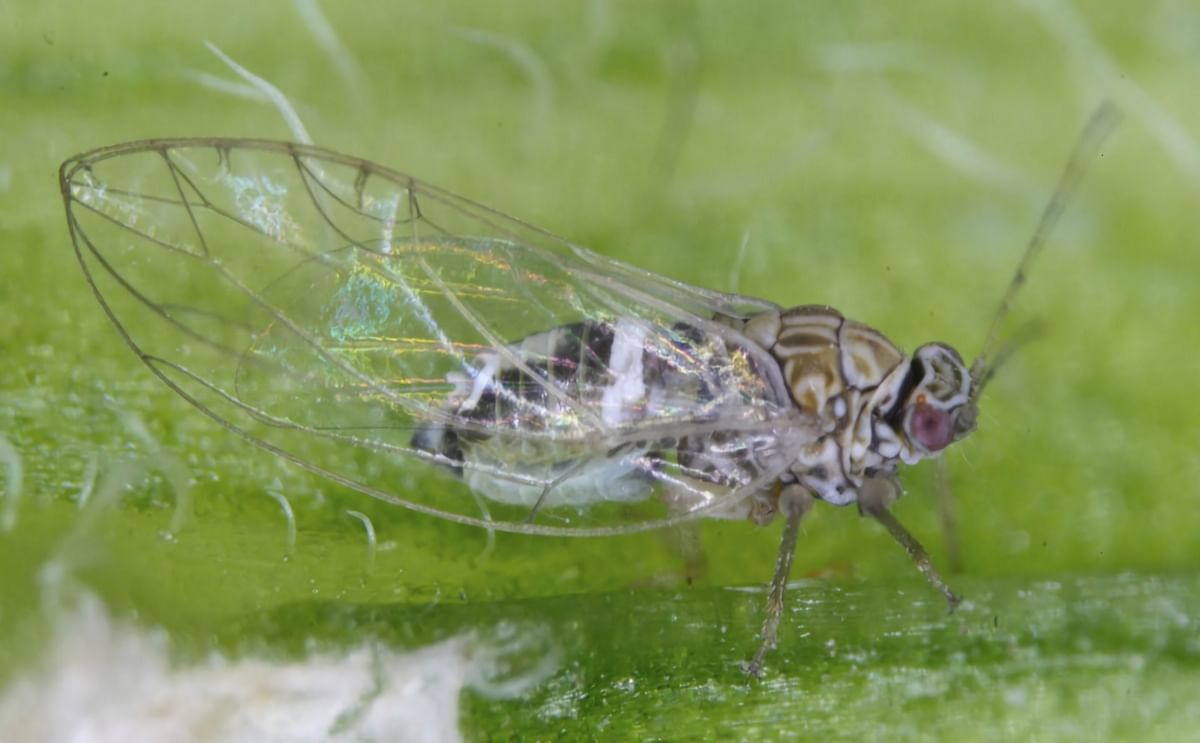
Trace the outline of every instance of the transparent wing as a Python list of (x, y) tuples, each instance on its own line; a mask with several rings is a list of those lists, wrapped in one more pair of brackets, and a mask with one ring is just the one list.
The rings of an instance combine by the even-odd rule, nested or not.
[[(133, 349), (166, 383), (214, 419), (263, 447), (375, 497), (454, 520), (499, 529), (548, 533), (597, 534), (652, 528), (725, 508), (771, 484), (811, 434), (790, 403), (776, 364), (735, 330), (741, 320), (774, 304), (689, 286), (610, 260), (460, 197), (367, 161), (301, 145), (263, 141), (206, 139), (133, 142), (88, 153), (63, 163), (60, 178), (76, 252), (99, 300)], [(422, 460), (462, 476), (470, 486), (413, 486), (414, 466)], [(454, 440), (440, 448), (421, 441), (448, 431)]]

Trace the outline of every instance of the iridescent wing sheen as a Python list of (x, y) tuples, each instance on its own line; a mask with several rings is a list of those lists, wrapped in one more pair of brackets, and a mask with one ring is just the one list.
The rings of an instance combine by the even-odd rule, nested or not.
[[(97, 150), (65, 162), (59, 176), (76, 253), (101, 303), (128, 343), (163, 381), (218, 422), (267, 449), (375, 497), (461, 522), (499, 529), (545, 533), (600, 534), (655, 527), (726, 508), (771, 484), (811, 434), (791, 405), (775, 362), (735, 330), (743, 317), (776, 307), (770, 303), (693, 287), (605, 258), (468, 200), (365, 160), (306, 146), (270, 141), (205, 139), (134, 142)], [(635, 336), (665, 385), (651, 405), (646, 395), (605, 393), (621, 371), (576, 342), (570, 359), (553, 358), (563, 346), (520, 341), (583, 322)], [(595, 463), (622, 458), (624, 472), (648, 485), (619, 503), (597, 498), (555, 499), (555, 489), (575, 475), (599, 476)], [(533, 510), (528, 502), (490, 502), (463, 486), (413, 485), (414, 459), (457, 470), (470, 483), (490, 482), (504, 492), (543, 493)], [(479, 455), (458, 460), (413, 444), (414, 431), (451, 428)], [(485, 416), (461, 400), (484, 390), (506, 411)], [(570, 362), (588, 367), (590, 382), (571, 378)], [(650, 489), (671, 491), (669, 499), (648, 496)], [(693, 451), (679, 454), (682, 439)]]

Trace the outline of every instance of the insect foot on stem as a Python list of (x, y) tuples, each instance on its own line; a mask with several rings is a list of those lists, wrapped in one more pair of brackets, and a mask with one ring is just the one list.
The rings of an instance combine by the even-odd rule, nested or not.
[(948, 603), (951, 612), (961, 603), (961, 598), (954, 593), (933, 565), (928, 553), (918, 540), (901, 524), (888, 508), (899, 496), (901, 492), (899, 484), (893, 479), (885, 478), (868, 478), (859, 490), (858, 501), (860, 513), (871, 517), (883, 525), (891, 535), (907, 552), (919, 571), (924, 575), (928, 582), (944, 596)]

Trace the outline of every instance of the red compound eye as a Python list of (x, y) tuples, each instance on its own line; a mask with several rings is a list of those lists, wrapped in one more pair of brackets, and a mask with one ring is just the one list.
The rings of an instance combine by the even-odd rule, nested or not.
[(950, 415), (943, 410), (924, 404), (918, 404), (910, 420), (910, 436), (928, 451), (933, 452), (939, 451), (949, 445), (953, 439), (953, 422)]

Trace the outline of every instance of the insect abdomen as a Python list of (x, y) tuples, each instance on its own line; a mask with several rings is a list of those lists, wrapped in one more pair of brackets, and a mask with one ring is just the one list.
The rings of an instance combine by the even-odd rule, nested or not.
[[(494, 501), (530, 506), (540, 501), (546, 486), (527, 483), (533, 479), (555, 483), (543, 505), (582, 505), (603, 500), (622, 501), (640, 500), (652, 493), (654, 482), (639, 459), (647, 453), (647, 446), (627, 448), (610, 456), (589, 461), (587, 453), (553, 441), (515, 440), (506, 434), (519, 430), (549, 430), (557, 421), (570, 420), (572, 411), (546, 389), (549, 384), (598, 417), (607, 427), (635, 421), (644, 411), (650, 388), (660, 383), (653, 369), (644, 367), (641, 325), (620, 319), (615, 323), (584, 321), (568, 324), (526, 337), (508, 346), (506, 355), (491, 351), (479, 355), (475, 377), (462, 385), (465, 389), (447, 399), (447, 408), (459, 418), (479, 425), (479, 430), (459, 431), (450, 425), (430, 423), (419, 428), (412, 437), (412, 447), (435, 456), (464, 480), (472, 490)], [(518, 472), (525, 477), (508, 479), (492, 474), (497, 470)], [(527, 369), (510, 363), (514, 355)]]

